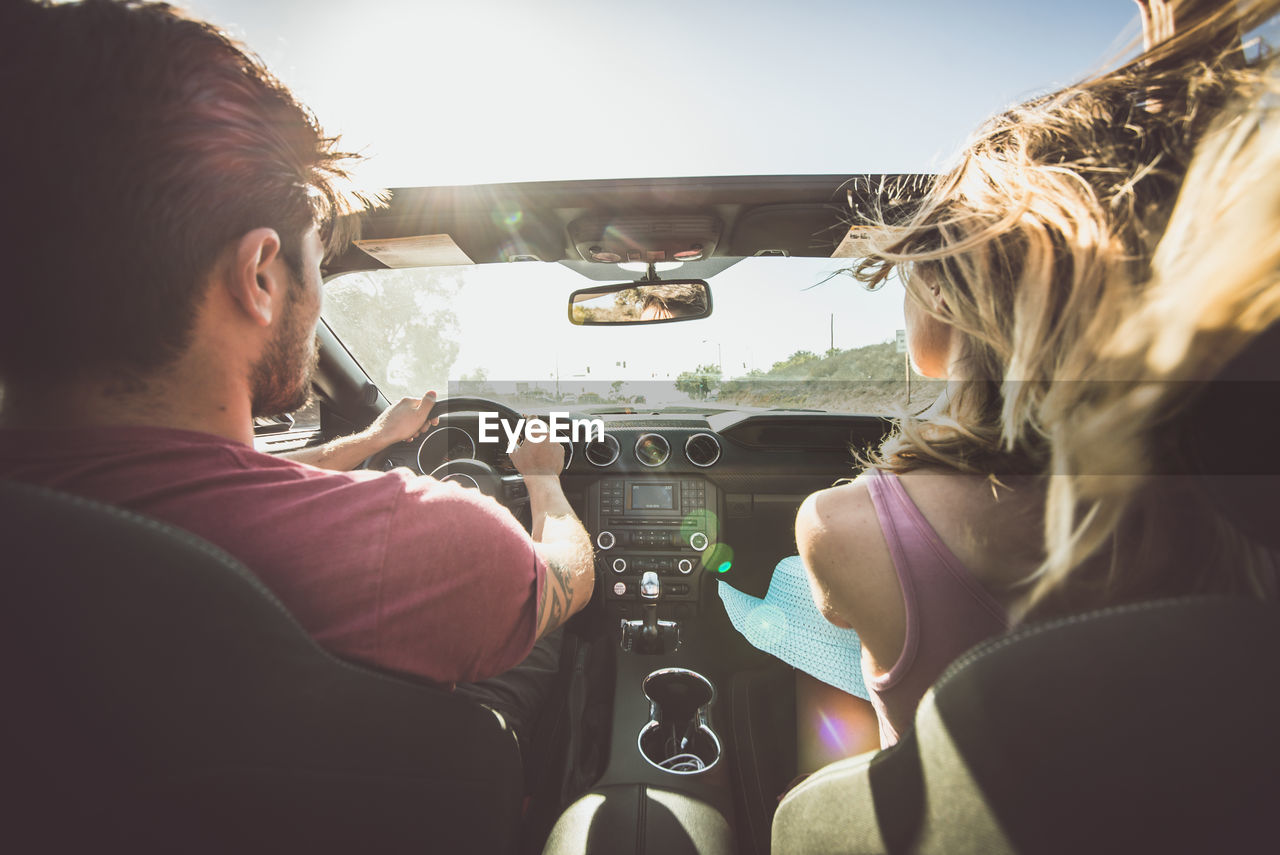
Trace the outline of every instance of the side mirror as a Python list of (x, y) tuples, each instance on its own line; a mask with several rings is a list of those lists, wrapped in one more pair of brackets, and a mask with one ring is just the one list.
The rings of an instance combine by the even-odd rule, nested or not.
[(693, 320), (710, 316), (712, 308), (710, 287), (705, 280), (665, 280), (658, 282), (635, 282), (597, 286), (576, 291), (570, 295), (568, 313), (570, 322), (576, 325), (610, 325), (660, 323)]

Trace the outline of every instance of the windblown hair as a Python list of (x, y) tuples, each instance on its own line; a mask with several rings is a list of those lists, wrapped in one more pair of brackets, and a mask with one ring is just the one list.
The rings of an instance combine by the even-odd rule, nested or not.
[[(1122, 312), (1124, 318), (1087, 364), (1077, 365), (1087, 396), (1067, 384), (1052, 390), (1044, 404), (1045, 419), (1051, 425), (1052, 471), (1047, 501), (1047, 556), (1028, 604), (1038, 615), (1155, 596), (1212, 592), (1275, 597), (1274, 559), (1219, 513), (1198, 476), (1184, 432), (1188, 409), (1223, 368), (1262, 333), (1280, 322), (1280, 80), (1273, 75), (1260, 81), (1240, 108), (1226, 112), (1197, 152), (1165, 234), (1154, 256), (1152, 277), (1138, 305), (1102, 305), (1102, 313)], [(1275, 382), (1253, 385), (1274, 393)], [(1280, 380), (1280, 364), (1269, 379)]]
[(0, 109), (8, 128), (0, 138), (0, 158), (9, 168), (6, 203), (12, 214), (2, 241), (6, 260), (0, 321), (0, 375), (7, 383), (40, 384), (96, 373), (140, 377), (171, 362), (186, 348), (208, 274), (220, 252), (234, 239), (257, 227), (273, 227), (281, 235), (283, 256), (298, 274), (301, 237), (314, 223), (329, 227), (355, 204), (340, 188), (348, 158), (309, 113), (256, 59), (208, 24), (186, 18), (165, 4), (104, 0), (56, 5), (38, 0), (10, 0), (0, 12)]
[[(1050, 426), (1043, 407), (1054, 383), (1077, 378), (1120, 316), (1103, 312), (1114, 303), (1113, 290), (1135, 298), (1147, 287), (1151, 261), (1197, 144), (1231, 94), (1257, 80), (1261, 72), (1243, 64), (1238, 45), (1239, 30), (1267, 17), (1279, 3), (1258, 1), (1243, 3), (1242, 18), (1233, 3), (1196, 20), (1193, 26), (1124, 67), (1015, 107), (987, 122), (966, 147), (957, 166), (940, 176), (906, 221), (875, 217), (853, 224), (865, 233), (866, 254), (852, 268), (853, 276), (874, 289), (896, 270), (906, 285), (907, 299), (963, 336), (964, 380), (949, 381), (945, 405), (924, 417), (902, 417), (894, 434), (865, 462), (898, 473), (927, 465), (989, 476), (1047, 473), (1050, 462)], [(944, 305), (938, 310), (926, 296), (937, 287)]]
[(643, 310), (657, 309), (671, 317), (683, 317), (701, 314), (707, 310), (707, 292), (702, 286), (690, 284), (648, 285), (644, 290)]

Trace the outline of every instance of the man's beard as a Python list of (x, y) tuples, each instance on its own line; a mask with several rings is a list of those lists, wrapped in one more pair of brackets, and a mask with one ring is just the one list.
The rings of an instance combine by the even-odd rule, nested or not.
[(304, 406), (310, 400), (312, 381), (318, 362), (318, 343), (313, 331), (304, 327), (300, 322), (297, 299), (289, 299), (277, 336), (271, 340), (262, 356), (251, 368), (252, 412), (253, 417), (270, 417), (292, 412)]

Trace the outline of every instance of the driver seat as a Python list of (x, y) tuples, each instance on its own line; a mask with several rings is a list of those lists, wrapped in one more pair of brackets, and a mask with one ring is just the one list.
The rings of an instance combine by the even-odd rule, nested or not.
[(5, 837), (14, 851), (353, 852), (511, 852), (520, 824), (523, 777), (515, 736), (496, 713), (443, 690), (341, 661), (320, 648), (249, 570), (221, 550), (186, 532), (119, 508), (33, 486), (0, 480), (0, 555), (4, 555), (4, 740), (8, 789)]

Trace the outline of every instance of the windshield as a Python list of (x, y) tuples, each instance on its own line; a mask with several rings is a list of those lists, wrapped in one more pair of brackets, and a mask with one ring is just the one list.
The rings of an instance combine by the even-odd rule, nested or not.
[[(326, 284), (324, 320), (389, 398), (436, 390), (492, 398), (517, 407), (560, 405), (596, 411), (718, 410), (783, 408), (882, 414), (925, 405), (932, 385), (908, 370), (897, 334), (903, 327), (902, 288), (895, 282), (873, 293), (840, 272), (848, 262), (818, 258), (745, 258), (711, 278), (712, 316), (689, 322), (628, 326), (574, 326), (567, 319), (568, 296), (573, 290), (595, 284), (562, 264), (533, 262), (359, 272), (341, 275)], [(619, 271), (618, 282), (635, 279), (637, 274)]]

